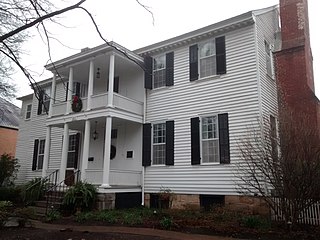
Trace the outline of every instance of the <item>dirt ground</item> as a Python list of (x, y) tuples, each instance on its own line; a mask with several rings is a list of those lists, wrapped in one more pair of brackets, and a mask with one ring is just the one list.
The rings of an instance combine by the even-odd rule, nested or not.
[(149, 236), (137, 235), (121, 233), (104, 233), (88, 232), (66, 231), (52, 230), (29, 228), (8, 228), (6, 229), (0, 229), (0, 239), (3, 240), (130, 240), (170, 240), (170, 238), (164, 238), (153, 236)]

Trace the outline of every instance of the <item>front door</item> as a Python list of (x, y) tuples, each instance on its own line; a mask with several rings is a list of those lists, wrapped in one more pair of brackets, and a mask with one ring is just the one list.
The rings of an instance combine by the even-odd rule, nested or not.
[(67, 163), (66, 176), (65, 180), (65, 184), (68, 186), (70, 186), (74, 184), (76, 179), (74, 178), (76, 177), (74, 174), (76, 170), (77, 172), (78, 166), (79, 157), (80, 139), (80, 133), (75, 134), (69, 135), (69, 145)]

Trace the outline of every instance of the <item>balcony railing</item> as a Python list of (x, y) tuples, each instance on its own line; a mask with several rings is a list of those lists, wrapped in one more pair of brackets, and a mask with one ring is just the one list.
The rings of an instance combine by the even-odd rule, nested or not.
[[(141, 171), (127, 170), (110, 169), (110, 178), (109, 176), (110, 185), (135, 186), (141, 186)], [(86, 172), (86, 181), (93, 184), (98, 185), (102, 184), (103, 172), (103, 170), (99, 169), (87, 169)]]
[[(124, 110), (135, 114), (142, 115), (143, 113), (143, 103), (133, 99), (114, 93), (114, 101), (113, 105), (118, 109)], [(93, 111), (99, 109), (106, 108), (108, 103), (108, 93), (103, 93), (96, 95), (92, 96), (91, 107), (91, 111)], [(52, 115), (53, 117), (58, 116), (60, 116), (66, 114), (66, 109), (67, 105), (66, 101), (61, 103), (57, 103), (53, 104)], [(82, 98), (82, 111), (86, 111), (87, 107), (87, 98)]]

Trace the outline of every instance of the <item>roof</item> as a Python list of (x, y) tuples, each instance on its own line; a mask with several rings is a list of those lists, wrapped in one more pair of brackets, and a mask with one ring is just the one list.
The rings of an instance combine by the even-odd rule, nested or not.
[(16, 106), (8, 101), (2, 98), (0, 98), (0, 127), (4, 127), (18, 129), (19, 125), (20, 108)]

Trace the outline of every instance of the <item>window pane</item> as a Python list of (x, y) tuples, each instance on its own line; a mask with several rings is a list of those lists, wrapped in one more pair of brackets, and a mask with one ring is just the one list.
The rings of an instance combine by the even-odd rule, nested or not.
[(205, 140), (203, 141), (202, 142), (202, 162), (205, 163), (219, 162), (219, 149), (218, 140)]
[(216, 75), (216, 57), (214, 56), (210, 56), (212, 57), (208, 57), (201, 59), (200, 60), (200, 78), (207, 77), (207, 76)]
[(69, 152), (68, 155), (67, 164), (67, 168), (73, 168), (74, 166), (75, 160), (76, 162), (75, 156), (75, 152)]
[(165, 125), (164, 123), (162, 124), (157, 124), (153, 125), (153, 143), (165, 143)]
[(153, 148), (153, 164), (156, 165), (161, 164), (165, 164), (165, 144), (162, 144), (158, 145), (154, 145)]
[(161, 55), (161, 56), (154, 57), (153, 71), (154, 70), (164, 69), (165, 67), (165, 63), (166, 65), (165, 60), (166, 60), (165, 55)]
[(210, 56), (215, 55), (215, 44), (214, 40), (210, 40), (210, 41), (204, 43), (200, 45), (200, 58)]
[(38, 158), (38, 164), (37, 169), (42, 169), (43, 167), (43, 163), (44, 155), (39, 155)]
[(153, 76), (154, 86), (152, 87), (157, 88), (164, 86), (165, 86), (166, 82), (166, 70), (164, 69), (162, 70), (155, 70)]

